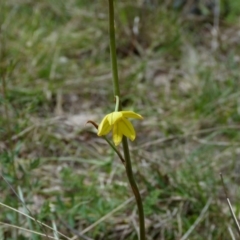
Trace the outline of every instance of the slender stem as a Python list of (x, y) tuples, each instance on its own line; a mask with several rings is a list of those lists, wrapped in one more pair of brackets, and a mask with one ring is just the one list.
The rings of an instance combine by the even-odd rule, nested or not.
[[(111, 141), (109, 140), (108, 139), (106, 136), (103, 136), (103, 137), (106, 141), (112, 148), (116, 153), (117, 154), (124, 165), (125, 167), (125, 161), (123, 157), (122, 156), (122, 155)], [(89, 120), (88, 122), (87, 120), (87, 123), (91, 123), (98, 131), (98, 125), (93, 121)]]
[(116, 153), (119, 157), (125, 167), (125, 161), (123, 157), (122, 156), (122, 155), (110, 140), (108, 140), (106, 136), (103, 136), (103, 137), (112, 148)]
[[(126, 171), (128, 179), (135, 197), (137, 204), (139, 216), (140, 238), (140, 240), (145, 240), (145, 229), (144, 214), (142, 201), (140, 193), (137, 185), (134, 178), (132, 168), (131, 161), (128, 144), (127, 138), (123, 135), (123, 147), (125, 163)], [(110, 48), (111, 57), (112, 71), (113, 80), (114, 92), (114, 96), (117, 96), (116, 100), (117, 100), (119, 105), (117, 109), (122, 110), (121, 101), (119, 101), (120, 95), (119, 85), (118, 74), (117, 62), (116, 51), (115, 37), (114, 16), (114, 7), (113, 0), (109, 0), (109, 26)]]
[(111, 63), (113, 80), (114, 94), (114, 96), (116, 96), (120, 97), (120, 93), (118, 75), (118, 70), (116, 52), (115, 35), (114, 16), (114, 7), (113, 0), (109, 0), (109, 29), (110, 47), (110, 51)]
[(116, 99), (115, 112), (118, 112), (119, 110), (119, 97), (117, 96), (115, 96)]
[(126, 171), (128, 179), (135, 197), (137, 203), (139, 218), (140, 236), (140, 240), (145, 240), (145, 226), (144, 213), (142, 201), (140, 193), (138, 187), (136, 183), (133, 175), (131, 161), (128, 145), (128, 141), (126, 137), (124, 135), (123, 140), (123, 145), (124, 155), (126, 167)]

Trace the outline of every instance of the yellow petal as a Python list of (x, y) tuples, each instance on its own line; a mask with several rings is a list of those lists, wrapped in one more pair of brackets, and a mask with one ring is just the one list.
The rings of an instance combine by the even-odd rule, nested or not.
[(116, 122), (122, 118), (122, 112), (113, 112), (107, 115), (108, 117), (107, 118), (110, 125), (112, 125), (116, 123)]
[(110, 125), (107, 118), (108, 118), (108, 115), (106, 115), (101, 122), (98, 128), (98, 136), (100, 136), (105, 135), (109, 133), (112, 127)]
[(139, 114), (136, 113), (132, 111), (121, 111), (122, 115), (126, 118), (132, 118), (139, 119), (143, 119), (143, 117)]
[(119, 124), (118, 123), (114, 125), (113, 130), (113, 139), (114, 143), (116, 146), (120, 144), (122, 140), (122, 138), (123, 136), (121, 131), (119, 127)]
[(136, 135), (135, 131), (130, 121), (125, 118), (122, 118), (122, 120), (118, 122), (118, 125), (120, 130), (122, 134), (129, 138), (130, 138), (131, 142), (132, 141), (135, 139)]

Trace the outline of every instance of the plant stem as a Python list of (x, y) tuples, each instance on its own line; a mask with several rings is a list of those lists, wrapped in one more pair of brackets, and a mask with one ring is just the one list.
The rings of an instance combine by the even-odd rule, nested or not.
[[(139, 218), (140, 236), (140, 240), (145, 240), (145, 227), (144, 214), (142, 201), (141, 196), (133, 175), (131, 160), (129, 150), (127, 137), (123, 136), (123, 147), (125, 162), (126, 171), (128, 179), (135, 197), (137, 203)], [(118, 96), (119, 104), (119, 110), (123, 109), (122, 108), (120, 98), (120, 93), (118, 75), (117, 61), (116, 52), (115, 36), (114, 17), (114, 7), (113, 0), (109, 0), (109, 28), (110, 48), (111, 62), (114, 92), (114, 96)]]
[[(119, 157), (125, 167), (125, 162), (124, 158), (123, 158), (121, 153), (120, 152), (110, 140), (107, 140), (109, 139), (105, 136), (102, 137), (106, 140), (106, 141), (116, 153)], [(98, 125), (94, 122), (90, 120), (86, 122), (89, 123), (91, 123), (98, 131)]]
[(110, 140), (108, 140), (106, 136), (103, 136), (103, 137), (112, 148), (116, 153), (119, 157), (125, 167), (125, 160), (122, 156), (122, 155), (115, 146)]
[(139, 218), (140, 237), (140, 240), (145, 240), (145, 224), (143, 206), (141, 196), (137, 185), (134, 178), (132, 170), (131, 160), (128, 145), (128, 141), (126, 137), (124, 135), (123, 140), (123, 148), (125, 161), (126, 169), (127, 176), (133, 192), (137, 203)]
[[(118, 96), (120, 99), (120, 93), (118, 75), (118, 70), (116, 52), (115, 35), (114, 16), (114, 7), (113, 0), (109, 0), (109, 29), (110, 47), (111, 64), (112, 70), (113, 83), (114, 91), (114, 96)], [(119, 104), (120, 109), (121, 108), (121, 104)]]
[(115, 108), (115, 112), (118, 112), (119, 110), (119, 97), (117, 96), (115, 96), (116, 102)]

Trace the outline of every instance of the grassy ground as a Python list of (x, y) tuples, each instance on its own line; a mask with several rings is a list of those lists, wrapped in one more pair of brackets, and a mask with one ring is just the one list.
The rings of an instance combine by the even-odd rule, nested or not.
[[(1, 0), (0, 5), (0, 45), (1, 49), (0, 68), (1, 73), (0, 116), (0, 166), (2, 178), (0, 184), (0, 239), (12, 240), (31, 239), (51, 239), (14, 228), (13, 225), (53, 236), (57, 239), (127, 239), (132, 240), (137, 239), (137, 211), (127, 181), (123, 166), (118, 158), (102, 139), (97, 137), (94, 128), (86, 125), (87, 120), (94, 120), (99, 123), (103, 116), (114, 109), (112, 91), (108, 41), (108, 15), (107, 1), (69, 0), (43, 0), (37, 1)], [(138, 137), (130, 146), (135, 174), (143, 196), (148, 239), (184, 240), (219, 239), (236, 239), (237, 235), (225, 197), (219, 174), (223, 174), (224, 180), (237, 217), (240, 213), (240, 193), (239, 189), (240, 175), (240, 74), (239, 70), (240, 58), (240, 5), (238, 0), (232, 0), (226, 6), (222, 0), (220, 15), (203, 5), (197, 10), (187, 5), (177, 8), (179, 1), (164, 1), (160, 4), (148, 2), (145, 6), (139, 1), (118, 1), (116, 8), (116, 24), (119, 67), (124, 108), (136, 111), (144, 116), (144, 121), (134, 123)], [(59, 236), (51, 230), (8, 208), (4, 204), (30, 215), (69, 237)]]

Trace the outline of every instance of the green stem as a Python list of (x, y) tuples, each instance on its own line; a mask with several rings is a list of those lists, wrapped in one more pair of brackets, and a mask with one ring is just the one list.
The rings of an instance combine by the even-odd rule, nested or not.
[[(126, 171), (128, 179), (135, 197), (138, 209), (139, 218), (140, 236), (140, 240), (145, 240), (145, 229), (144, 214), (142, 201), (141, 196), (133, 175), (131, 160), (129, 150), (127, 138), (123, 135), (123, 147), (125, 163)], [(110, 48), (111, 60), (112, 68), (112, 72), (114, 91), (114, 96), (118, 96), (119, 99), (120, 96), (119, 84), (118, 75), (117, 61), (116, 52), (115, 36), (114, 17), (114, 7), (113, 0), (109, 0), (109, 28)], [(122, 109), (121, 102), (118, 98), (119, 103), (119, 110), (121, 110)]]
[(125, 167), (125, 161), (121, 154), (118, 150), (110, 140), (108, 140), (106, 136), (103, 136), (103, 137), (112, 148), (116, 153), (117, 154), (124, 165)]
[(133, 192), (137, 203), (139, 218), (140, 236), (140, 240), (145, 240), (145, 224), (143, 206), (141, 196), (137, 185), (134, 178), (132, 168), (130, 155), (128, 145), (128, 141), (126, 137), (124, 135), (123, 140), (123, 148), (125, 161), (126, 169), (127, 176)]
[(115, 108), (115, 112), (118, 112), (119, 110), (119, 101), (120, 103), (119, 98), (118, 96), (115, 96), (116, 102)]
[(115, 35), (114, 16), (114, 7), (113, 0), (109, 0), (109, 31), (110, 45), (110, 49), (111, 63), (113, 80), (114, 92), (114, 96), (116, 96), (120, 97), (120, 93), (118, 75), (118, 70), (116, 52)]

